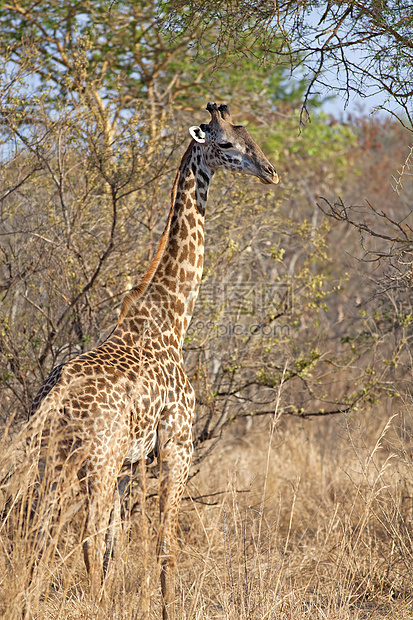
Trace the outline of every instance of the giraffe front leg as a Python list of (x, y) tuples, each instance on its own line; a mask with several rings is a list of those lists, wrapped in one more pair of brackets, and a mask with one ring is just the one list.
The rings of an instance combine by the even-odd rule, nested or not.
[[(159, 430), (160, 486), (159, 498), (160, 516), (160, 525), (157, 544), (157, 555), (161, 570), (161, 585), (163, 601), (163, 620), (174, 620), (174, 607), (175, 591), (174, 580), (177, 545), (177, 527), (179, 508), (188, 476), (193, 449), (192, 442), (191, 417), (186, 411), (185, 415), (177, 415), (176, 419), (180, 421), (179, 429), (175, 427), (170, 416), (166, 423), (161, 422)], [(181, 420), (189, 418), (188, 422), (184, 426)]]

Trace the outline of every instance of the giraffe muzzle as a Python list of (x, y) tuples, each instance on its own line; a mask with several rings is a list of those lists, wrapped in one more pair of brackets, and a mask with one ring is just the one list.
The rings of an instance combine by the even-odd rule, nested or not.
[(275, 169), (270, 165), (268, 165), (264, 170), (264, 174), (260, 175), (259, 178), (262, 184), (278, 184), (279, 180), (278, 174), (277, 173)]

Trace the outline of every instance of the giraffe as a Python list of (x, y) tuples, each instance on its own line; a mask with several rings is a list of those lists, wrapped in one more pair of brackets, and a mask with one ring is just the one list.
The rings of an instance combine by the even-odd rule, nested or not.
[(178, 511), (190, 467), (192, 452), (192, 423), (195, 407), (195, 393), (185, 373), (182, 351), (183, 340), (191, 318), (202, 278), (204, 247), (204, 219), (210, 182), (216, 170), (220, 168), (256, 176), (264, 184), (278, 184), (277, 173), (244, 127), (234, 125), (227, 104), (207, 103), (210, 123), (190, 127), (191, 141), (181, 160), (172, 191), (171, 208), (155, 254), (140, 282), (124, 299), (116, 328), (100, 347), (76, 357), (53, 370), (33, 401), (31, 413), (49, 422), (53, 418), (65, 438), (59, 450), (62, 457), (68, 459), (73, 446), (82, 446), (84, 460), (77, 474), (82, 483), (86, 499), (87, 514), (83, 542), (84, 558), (92, 587), (99, 587), (115, 547), (120, 519), (118, 477), (125, 464), (135, 464), (155, 451), (160, 466), (159, 505), (160, 517), (157, 546), (163, 604), (163, 620), (174, 618), (174, 569), (176, 556)]

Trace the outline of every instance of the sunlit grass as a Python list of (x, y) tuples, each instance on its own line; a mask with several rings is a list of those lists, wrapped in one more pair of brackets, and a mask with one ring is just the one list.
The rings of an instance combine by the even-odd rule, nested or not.
[[(182, 504), (178, 536), (180, 544), (177, 566), (176, 605), (178, 619), (305, 619), (351, 620), (413, 617), (412, 581), (413, 558), (412, 531), (412, 467), (407, 432), (399, 433), (399, 415), (381, 423), (376, 411), (351, 418), (330, 420), (315, 424), (288, 419), (277, 420), (272, 430), (266, 426), (227, 436), (189, 483), (187, 495)], [(75, 484), (68, 493), (61, 478), (46, 512), (39, 509), (31, 520), (27, 520), (28, 505), (33, 504), (34, 446), (24, 449), (16, 449), (16, 439), (3, 445), (3, 465), (12, 465), (15, 471), (3, 484), (0, 562), (0, 614), (6, 618), (89, 618), (160, 618), (161, 602), (155, 547), (158, 510), (156, 496), (156, 465), (144, 483), (135, 483), (121, 549), (98, 596), (92, 599), (82, 558), (81, 537), (85, 513)]]

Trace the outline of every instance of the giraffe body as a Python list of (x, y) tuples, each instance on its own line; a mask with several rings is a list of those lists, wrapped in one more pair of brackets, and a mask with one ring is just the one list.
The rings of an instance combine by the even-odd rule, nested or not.
[(88, 499), (88, 513), (84, 537), (84, 555), (92, 587), (99, 588), (102, 565), (105, 571), (116, 542), (120, 516), (120, 504), (117, 479), (124, 464), (132, 464), (147, 457), (156, 448), (160, 468), (158, 557), (160, 562), (164, 620), (173, 617), (174, 582), (173, 577), (176, 549), (176, 531), (179, 506), (187, 479), (192, 455), (192, 422), (195, 409), (195, 393), (185, 373), (182, 352), (183, 340), (191, 318), (202, 277), (204, 246), (204, 218), (210, 181), (216, 169), (223, 168), (255, 175), (265, 183), (278, 183), (276, 172), (244, 128), (233, 126), (227, 105), (207, 104), (212, 119), (209, 124), (190, 128), (192, 140), (182, 159), (172, 193), (172, 207), (156, 253), (141, 283), (125, 297), (117, 326), (108, 339), (96, 349), (81, 355), (54, 369), (33, 402), (32, 412), (47, 421), (56, 420), (65, 438), (60, 451), (62, 458), (68, 458), (73, 446), (80, 447), (84, 459), (78, 474)]

